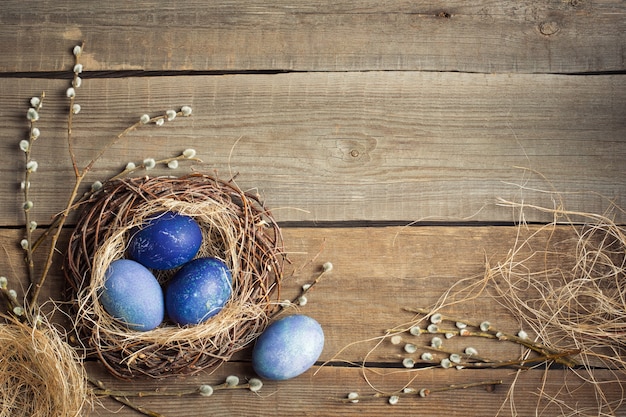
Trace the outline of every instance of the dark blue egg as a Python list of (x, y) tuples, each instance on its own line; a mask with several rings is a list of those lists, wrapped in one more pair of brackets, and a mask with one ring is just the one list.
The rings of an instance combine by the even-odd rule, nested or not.
[(202, 244), (202, 231), (197, 222), (191, 217), (172, 212), (165, 212), (149, 219), (145, 225), (133, 231), (129, 242), (128, 253), (131, 258), (149, 268), (163, 270), (175, 268), (189, 261), (195, 257)]
[(231, 273), (227, 265), (218, 258), (197, 258), (183, 266), (170, 281), (167, 287), (165, 296), (167, 312), (171, 320), (181, 325), (192, 324), (198, 324), (212, 317), (222, 310), (232, 293), (232, 278)]
[(164, 303), (163, 292), (157, 280), (149, 269), (134, 261), (125, 259), (121, 259), (112, 262), (105, 273), (104, 286), (99, 294), (99, 301), (107, 312), (113, 317), (123, 322), (132, 330), (147, 331), (156, 328), (162, 321), (164, 317)]
[(324, 344), (324, 334), (322, 328), (318, 322), (312, 318), (304, 315), (292, 315), (279, 320), (269, 325), (257, 340), (252, 353), (252, 365), (255, 371), (260, 377), (272, 380), (284, 380), (296, 377), (309, 369), (317, 360), (322, 352)]

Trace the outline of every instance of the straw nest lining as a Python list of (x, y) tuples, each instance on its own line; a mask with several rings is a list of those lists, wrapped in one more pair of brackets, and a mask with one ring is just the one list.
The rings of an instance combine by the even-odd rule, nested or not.
[(0, 324), (0, 417), (38, 416), (45, 417), (78, 417), (84, 409), (88, 408), (89, 398), (85, 374), (74, 350), (61, 339), (60, 335), (44, 321), (36, 328), (9, 318), (6, 323)]
[[(283, 264), (282, 237), (278, 226), (257, 195), (243, 192), (231, 181), (225, 181), (203, 174), (192, 174), (181, 178), (164, 177), (124, 179), (108, 183), (91, 197), (81, 214), (70, 241), (67, 253), (66, 274), (70, 286), (77, 333), (84, 346), (98, 357), (113, 375), (124, 378), (145, 374), (155, 378), (194, 373), (225, 361), (256, 338), (268, 323), (268, 318), (277, 307)], [(214, 256), (224, 260), (229, 267), (233, 277), (233, 295), (221, 312), (202, 324), (183, 327), (167, 322), (153, 330), (145, 332), (132, 331), (106, 313), (98, 301), (98, 291), (103, 285), (105, 272), (110, 262), (124, 257), (131, 229), (143, 223), (146, 219), (164, 211), (173, 211), (193, 217), (203, 230), (203, 243), (198, 256)], [(172, 271), (153, 271), (162, 285), (172, 276)]]

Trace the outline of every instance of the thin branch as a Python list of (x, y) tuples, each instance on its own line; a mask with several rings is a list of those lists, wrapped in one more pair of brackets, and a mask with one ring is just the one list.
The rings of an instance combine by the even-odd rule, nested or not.
[(485, 381), (473, 382), (462, 384), (455, 384), (437, 388), (423, 388), (419, 389), (409, 388), (405, 388), (401, 391), (390, 393), (377, 392), (373, 394), (362, 396), (355, 392), (350, 393), (346, 398), (339, 399), (340, 402), (347, 403), (357, 403), (362, 400), (373, 400), (381, 398), (387, 398), (391, 404), (395, 404), (399, 398), (406, 397), (427, 397), (433, 393), (467, 389), (483, 386), (488, 388), (503, 384), (503, 380), (489, 380)]
[[(82, 71), (82, 66), (79, 59), (84, 47), (84, 42), (74, 50), (75, 62), (73, 70), (74, 75), (72, 85), (67, 91), (67, 95), (70, 100), (68, 116), (67, 138), (69, 151), (75, 177), (75, 181), (66, 205), (62, 212), (58, 214), (49, 230), (55, 229), (51, 239), (51, 245), (41, 274), (38, 280), (33, 278), (30, 300), (31, 308), (36, 308), (37, 301), (42, 287), (52, 265), (58, 241), (64, 225), (74, 207), (85, 199), (87, 195), (78, 196), (81, 184), (96, 162), (101, 158), (105, 151), (127, 135), (142, 125), (153, 122), (160, 126), (166, 120), (172, 120), (178, 116), (186, 117), (191, 115), (191, 107), (185, 106), (178, 112), (170, 110), (164, 115), (154, 117), (142, 116), (139, 121), (130, 126), (120, 133), (111, 141), (101, 148), (93, 159), (81, 170), (78, 166), (78, 162), (73, 146), (72, 130), (74, 114), (78, 112), (75, 107), (76, 88), (81, 84), (79, 75)], [(32, 259), (32, 252), (49, 236), (50, 232), (46, 231), (43, 236), (38, 239), (36, 245), (32, 246), (29, 238), (28, 251)], [(184, 153), (177, 157), (165, 159), (166, 163), (176, 159), (195, 159), (186, 157)]]
[[(25, 216), (25, 222), (26, 244), (24, 248), (26, 254), (25, 261), (31, 286), (35, 280), (35, 276), (32, 241), (33, 231), (31, 214), (30, 187), (30, 183), (31, 173), (36, 170), (36, 162), (32, 161), (31, 156), (31, 151), (33, 143), (37, 138), (38, 134), (34, 134), (37, 130), (35, 125), (39, 117), (39, 113), (43, 104), (46, 92), (42, 92), (40, 97), (31, 99), (31, 105), (33, 105), (34, 113), (29, 113), (30, 126), (29, 129), (29, 135), (26, 148), (23, 149), (25, 157), (25, 166), (24, 181), (22, 185), (24, 200), (24, 204), (23, 208)], [(32, 101), (36, 99), (37, 103)]]
[(73, 205), (72, 203), (76, 198), (83, 177), (79, 177), (75, 183), (66, 207), (60, 215), (60, 220), (51, 240), (51, 246), (46, 259), (43, 270), (39, 278), (32, 288), (32, 291), (30, 299), (30, 305), (32, 309), (36, 308), (38, 297), (41, 289), (52, 265), (53, 259), (56, 252), (56, 246), (64, 225)]
[[(534, 351), (540, 355), (546, 357), (552, 357), (557, 362), (568, 367), (575, 367), (578, 363), (567, 355), (562, 355), (562, 352), (557, 351), (535, 341), (499, 331), (490, 325), (484, 330), (482, 328), (484, 323), (478, 323), (464, 319), (442, 315), (442, 320), (453, 322), (463, 323), (471, 327), (480, 328), (481, 332), (473, 331), (464, 331), (439, 329), (437, 333), (448, 333), (459, 334), (462, 336), (471, 336), (503, 340), (509, 341), (523, 346)], [(405, 311), (417, 314), (421, 314), (429, 317), (433, 312), (423, 308), (404, 308)]]
[(239, 384), (239, 378), (231, 375), (222, 383), (215, 386), (205, 385), (201, 385), (191, 388), (168, 391), (161, 391), (157, 390), (149, 391), (123, 390), (115, 390), (106, 388), (103, 382), (87, 375), (87, 380), (96, 387), (92, 392), (97, 395), (109, 397), (128, 406), (145, 415), (155, 417), (160, 417), (160, 414), (140, 406), (132, 402), (128, 397), (151, 397), (155, 396), (164, 397), (181, 397), (191, 395), (199, 395), (207, 397), (212, 395), (214, 391), (222, 390), (241, 389), (246, 389), (256, 393), (263, 385), (260, 380), (253, 378), (243, 384)]

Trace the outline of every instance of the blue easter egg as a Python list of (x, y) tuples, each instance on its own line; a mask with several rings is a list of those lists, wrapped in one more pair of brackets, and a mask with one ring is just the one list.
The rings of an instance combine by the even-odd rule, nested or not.
[(322, 352), (324, 344), (324, 334), (322, 328), (318, 322), (312, 318), (304, 315), (292, 315), (271, 323), (258, 338), (252, 352), (252, 365), (255, 371), (260, 377), (272, 380), (284, 380), (296, 377), (309, 369), (317, 360)]
[(232, 294), (232, 278), (230, 270), (224, 262), (217, 258), (197, 258), (183, 266), (170, 281), (167, 287), (165, 296), (167, 312), (171, 320), (181, 325), (190, 324), (198, 324), (217, 314), (224, 306)]
[(162, 321), (164, 317), (164, 301), (163, 292), (157, 280), (149, 269), (134, 261), (125, 259), (121, 259), (112, 262), (105, 273), (104, 285), (99, 294), (99, 301), (107, 312), (113, 317), (123, 322), (132, 330), (147, 331), (156, 328)]
[(202, 231), (197, 222), (191, 217), (172, 212), (165, 212), (147, 220), (146, 224), (134, 230), (131, 236), (128, 249), (129, 256), (146, 267), (159, 270), (165, 270), (175, 268), (189, 261), (195, 257), (202, 244)]

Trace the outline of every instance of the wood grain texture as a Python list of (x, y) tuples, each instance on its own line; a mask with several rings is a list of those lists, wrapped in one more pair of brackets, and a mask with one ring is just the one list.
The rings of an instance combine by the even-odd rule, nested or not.
[[(485, 416), (624, 415), (623, 375), (599, 360), (589, 369), (478, 370), (404, 369), (402, 347), (380, 339), (388, 329), (405, 326), (415, 318), (403, 308), (433, 306), (450, 288), (465, 288), (467, 281), (482, 278), (486, 265), (501, 262), (515, 243), (542, 226), (513, 227), (511, 221), (550, 222), (553, 215), (526, 208), (523, 213), (496, 204), (498, 197), (541, 206), (608, 214), (624, 225), (626, 214), (612, 205), (626, 208), (626, 2), (620, 0), (388, 1), (216, 0), (107, 2), (6, 0), (0, 9), (0, 146), (0, 273), (21, 298), (29, 286), (23, 265), (22, 196), (19, 190), (24, 164), (18, 144), (27, 134), (28, 99), (45, 91), (47, 95), (38, 125), (42, 133), (32, 152), (40, 167), (32, 179), (33, 216), (40, 234), (63, 207), (73, 181), (65, 134), (72, 47), (85, 40), (83, 85), (77, 92), (81, 109), (74, 126), (76, 156), (82, 166), (144, 113), (155, 115), (191, 104), (194, 116), (140, 129), (107, 150), (84, 182), (84, 189), (119, 172), (130, 161), (175, 156), (186, 148), (195, 148), (204, 163), (185, 164), (177, 171), (157, 168), (150, 175), (179, 175), (193, 168), (236, 180), (241, 189), (259, 192), (281, 224), (290, 259), (280, 299), (296, 298), (302, 286), (316, 278), (325, 260), (335, 266), (308, 294), (308, 305), (294, 309), (318, 319), (327, 333), (321, 360), (312, 370), (289, 382), (266, 382), (259, 395), (239, 390), (221, 391), (208, 398), (150, 397), (135, 401), (167, 416), (241, 415), (262, 416), (343, 416), (418, 415)], [(222, 367), (193, 377), (125, 382), (112, 379), (94, 360), (86, 363), (89, 373), (112, 388), (171, 391), (204, 383), (218, 384), (230, 373), (245, 379), (253, 376), (248, 349)], [(445, 312), (478, 321), (486, 319), (505, 332), (533, 331), (486, 292), (445, 308)], [(431, 388), (497, 379), (504, 382), (491, 393), (480, 387), (401, 401), (394, 407), (382, 399), (345, 405), (337, 401), (352, 390), (366, 396), (376, 391), (394, 392), (406, 386)], [(52, 270), (40, 296), (46, 311), (64, 298), (63, 253), (69, 230), (64, 230)], [(497, 359), (519, 358), (523, 351), (515, 344), (485, 339), (471, 341), (481, 354)], [(562, 225), (539, 236), (537, 248), (559, 240), (558, 251), (571, 253), (577, 241), (576, 230)], [(130, 417), (138, 414), (103, 397), (88, 415)], [(568, 265), (565, 256), (527, 260), (529, 270)], [(444, 342), (456, 351), (466, 347), (466, 338), (456, 337)], [(71, 330), (67, 316), (56, 313), (55, 324)], [(431, 341), (424, 335), (413, 341), (424, 349)], [(36, 253), (37, 270), (43, 265), (44, 250)], [(365, 360), (371, 371), (360, 369)]]
[[(209, 415), (222, 417), (235, 415), (256, 416), (291, 416), (295, 415), (328, 417), (333, 416), (429, 415), (463, 417), (506, 416), (526, 416), (537, 415), (548, 416), (565, 415), (573, 409), (597, 410), (596, 397), (592, 387), (581, 383), (573, 375), (557, 370), (544, 371), (539, 369), (522, 373), (516, 377), (515, 372), (508, 370), (489, 372), (462, 370), (421, 369), (416, 371), (376, 369), (366, 373), (378, 389), (390, 392), (401, 390), (406, 383), (417, 389), (443, 387), (448, 385), (501, 379), (503, 383), (490, 392), (481, 387), (458, 391), (435, 393), (426, 398), (401, 398), (397, 405), (391, 407), (384, 398), (351, 404), (339, 403), (338, 399), (345, 398), (349, 392), (358, 392), (361, 396), (374, 393), (365, 380), (360, 369), (339, 367), (315, 367), (308, 373), (289, 381), (279, 382), (266, 382), (258, 395), (242, 390), (217, 391), (209, 398), (200, 397), (182, 398), (163, 397), (139, 398), (135, 402), (167, 416), (182, 416), (197, 417)], [(230, 364), (213, 374), (186, 379), (174, 385), (144, 381), (141, 386), (162, 391), (194, 387), (201, 384), (218, 384), (230, 373), (242, 377), (253, 375), (248, 364)], [(135, 417), (136, 413), (108, 399), (103, 399), (102, 406), (98, 405), (92, 415), (104, 416)], [(615, 378), (609, 371), (597, 371), (598, 381), (605, 381), (607, 399), (619, 403), (622, 394), (618, 386), (609, 382)], [(115, 381), (103, 374), (92, 371), (109, 385), (133, 390), (134, 384)], [(564, 403), (549, 402), (549, 396), (554, 396)], [(544, 384), (545, 397), (541, 398), (539, 388)], [(374, 375), (374, 371), (382, 373), (385, 377)], [(610, 407), (602, 410), (611, 413)]]
[[(295, 380), (279, 383), (267, 381), (259, 396), (246, 391), (217, 392), (210, 398), (183, 398), (161, 397), (136, 400), (140, 403), (166, 415), (206, 416), (208, 406), (212, 415), (292, 415), (296, 412), (306, 415), (379, 415), (384, 412), (400, 415), (417, 409), (437, 415), (446, 414), (464, 416), (504, 415), (533, 415), (537, 408), (544, 415), (558, 415), (569, 408), (597, 410), (597, 397), (592, 385), (583, 383), (581, 377), (590, 376), (583, 370), (571, 371), (541, 368), (516, 375), (513, 370), (453, 370), (431, 369), (407, 370), (398, 365), (403, 355), (401, 347), (392, 345), (388, 340), (375, 346), (387, 329), (405, 324), (414, 318), (401, 308), (434, 305), (443, 293), (464, 278), (483, 276), (485, 259), (494, 264), (503, 259), (517, 240), (537, 231), (537, 226), (519, 230), (515, 227), (430, 227), (334, 228), (287, 228), (283, 230), (291, 263), (288, 267), (281, 298), (291, 298), (297, 295), (302, 284), (313, 281), (324, 261), (333, 261), (333, 271), (324, 277), (309, 294), (309, 303), (298, 310), (315, 318), (322, 324), (326, 334), (326, 343), (318, 366)], [(90, 375), (103, 380), (109, 388), (171, 391), (205, 383), (217, 385), (229, 374), (236, 374), (242, 379), (254, 376), (249, 363), (250, 351), (238, 353), (235, 359), (214, 371), (197, 376), (159, 381), (141, 379), (131, 382), (116, 381), (95, 363), (87, 363)], [(452, 393), (440, 393), (427, 399), (402, 400), (397, 408), (390, 409), (384, 399), (347, 405), (335, 402), (352, 390), (364, 395), (374, 393), (367, 383), (384, 392), (393, 392), (409, 384), (414, 388), (434, 387), (502, 378), (503, 384), (491, 394), (480, 388)], [(447, 307), (444, 312), (478, 321), (486, 319), (503, 331), (515, 333), (522, 324), (485, 292), (481, 297)], [(522, 352), (515, 344), (488, 340), (455, 338), (445, 341), (447, 348), (463, 350), (469, 342), (483, 355), (496, 359), (514, 359)], [(21, 236), (17, 230), (3, 230), (0, 235), (8, 256), (0, 258), (0, 269), (19, 275), (21, 252), (13, 245)], [(574, 230), (560, 226), (538, 236), (538, 244), (551, 238), (564, 254), (575, 249), (576, 235)], [(621, 400), (621, 386), (614, 380), (620, 376), (609, 370), (599, 368), (592, 371), (593, 378), (606, 382), (601, 386), (609, 402)], [(56, 267), (42, 296), (61, 300), (62, 276)], [(107, 399), (95, 407), (93, 415), (110, 415), (120, 407)], [(530, 271), (546, 267), (536, 257), (526, 264)], [(431, 341), (426, 334), (419, 338), (405, 337), (407, 341), (426, 345)], [(351, 363), (360, 364), (365, 360), (372, 369), (364, 374), (359, 367), (350, 367)], [(542, 389), (547, 396), (554, 396), (560, 403), (538, 396)], [(118, 414), (131, 417), (135, 413), (124, 408)]]
[[(206, 164), (194, 167), (227, 177), (239, 173), (237, 180), (242, 189), (257, 189), (281, 221), (485, 221), (512, 221), (516, 213), (493, 205), (499, 196), (552, 207), (561, 196), (569, 209), (604, 213), (610, 201), (626, 207), (626, 185), (623, 162), (626, 156), (626, 90), (621, 88), (625, 76), (496, 75), (416, 72), (366, 72), (362, 73), (305, 73), (299, 74), (87, 79), (77, 94), (82, 108), (74, 127), (76, 154), (83, 164), (146, 111), (154, 115), (189, 103), (195, 110), (190, 119), (178, 119), (162, 127), (146, 126), (110, 149), (96, 165), (88, 181), (103, 180), (120, 171), (128, 161), (140, 162), (146, 157), (170, 157), (189, 147), (195, 148)], [(5, 79), (1, 81), (0, 114), (6, 125), (0, 132), (0, 193), (11, 198), (0, 200), (0, 225), (19, 225), (21, 198), (16, 194), (23, 164), (17, 144), (26, 134), (27, 98), (45, 90), (48, 96), (39, 123), (43, 135), (34, 145), (33, 155), (41, 167), (33, 178), (34, 215), (44, 225), (60, 208), (73, 180), (65, 136), (65, 80)], [(550, 215), (527, 212), (527, 221), (551, 221)], [(538, 171), (545, 179), (520, 167)]]
[[(483, 277), (486, 260), (492, 265), (503, 260), (516, 241), (537, 230), (536, 226), (522, 232), (520, 238), (517, 227), (497, 226), (493, 227), (479, 226), (427, 226), (415, 227), (284, 228), (285, 249), (289, 258), (280, 299), (293, 299), (299, 295), (301, 286), (314, 280), (318, 275), (322, 264), (328, 260), (334, 264), (333, 271), (322, 280), (309, 295), (309, 302), (303, 310), (317, 319), (332, 336), (327, 340), (322, 360), (329, 360), (349, 344), (383, 335), (385, 331), (412, 320), (413, 314), (405, 312), (402, 308), (429, 307), (435, 304), (442, 295), (462, 279), (479, 278)], [(17, 230), (0, 229), (0, 236), (5, 256), (0, 258), (0, 274), (8, 277), (20, 297), (29, 284), (23, 280), (23, 251), (18, 247), (23, 233)], [(448, 314), (462, 314), (475, 321), (488, 320), (502, 329), (515, 333), (521, 324), (502, 307), (494, 304), (494, 300), (486, 296), (467, 303), (460, 307), (449, 307)], [(41, 302), (63, 299), (64, 278), (61, 269), (63, 255), (56, 257), (55, 267), (42, 293)], [(360, 361), (375, 343), (365, 342), (343, 353), (337, 360)], [(574, 231), (567, 227), (559, 227), (554, 232), (553, 239), (563, 242), (563, 248), (573, 250), (576, 242)], [(499, 355), (517, 355), (517, 348), (509, 344), (491, 344), (493, 351)], [(46, 251), (43, 247), (37, 254), (36, 265), (42, 265)], [(540, 263), (530, 263), (528, 268), (546, 268)], [(66, 244), (63, 239), (58, 247), (62, 253)], [(551, 234), (547, 232), (542, 235), (547, 239)]]
[(166, 70), (227, 71), (283, 70), (314, 71), (411, 70), (480, 72), (555, 73), (572, 73), (625, 70), (624, 47), (626, 43), (626, 4), (617, 0), (484, 1), (470, 2), (461, 0), (435, 1), (335, 1), (311, 2), (296, 0), (267, 2), (242, 0), (214, 1), (189, 0), (168, 2), (115, 0), (101, 3), (95, 9), (92, 3), (73, 0), (50, 2), (9, 0), (4, 2), (0, 15), (0, 72), (61, 71), (70, 63), (68, 42), (87, 41), (89, 48), (87, 65), (93, 70), (127, 70), (160, 71)]

